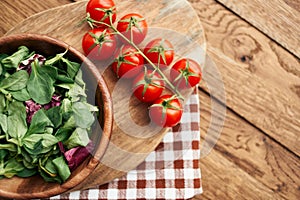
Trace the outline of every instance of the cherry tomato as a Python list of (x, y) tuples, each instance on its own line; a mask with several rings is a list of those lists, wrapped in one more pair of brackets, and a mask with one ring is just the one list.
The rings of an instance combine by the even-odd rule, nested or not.
[(185, 58), (179, 60), (172, 66), (170, 74), (171, 80), (175, 86), (176, 87), (180, 89), (187, 89), (191, 88), (195, 86), (201, 81), (202, 75), (201, 69), (199, 64), (195, 61), (191, 59)]
[(174, 50), (173, 46), (168, 40), (159, 38), (151, 41), (147, 44), (144, 50), (144, 54), (148, 57), (150, 61), (156, 64), (159, 64), (159, 67), (162, 68), (169, 66), (172, 62), (174, 58)]
[(113, 35), (111, 30), (110, 29), (98, 28), (94, 28), (96, 29), (89, 30), (84, 36), (82, 40), (82, 46), (83, 50), (88, 57), (95, 60), (105, 60), (112, 57), (116, 49), (117, 45), (117, 39), (115, 35)]
[[(110, 14), (112, 17), (112, 23), (115, 22), (116, 18), (116, 9), (115, 4), (113, 0), (90, 0), (87, 5), (86, 8), (86, 12), (90, 14), (90, 17), (94, 20), (102, 22), (108, 24), (110, 24)], [(102, 27), (106, 25), (104, 25), (100, 23), (93, 23), (99, 27)]]
[[(140, 44), (143, 41), (147, 34), (148, 28), (147, 22), (146, 21), (144, 17), (136, 13), (131, 13), (122, 17), (119, 21), (117, 25), (117, 30), (123, 34), (128, 40), (132, 41), (136, 44)], [(120, 36), (122, 42), (127, 43), (122, 37), (121, 37)]]
[(112, 64), (112, 68), (113, 70), (116, 74), (118, 78), (122, 77), (127, 78), (131, 78), (135, 77), (142, 71), (144, 63), (144, 60), (142, 55), (138, 53), (138, 51), (133, 47), (129, 45), (123, 45), (115, 54), (115, 59), (113, 63)]
[(178, 98), (171, 95), (163, 95), (158, 99), (154, 102), (152, 106), (150, 106), (149, 114), (150, 118), (153, 122), (159, 126), (164, 127), (172, 127), (176, 125), (180, 122), (182, 115), (183, 109), (182, 111), (182, 106)]
[(140, 73), (135, 79), (133, 82), (134, 95), (141, 101), (144, 102), (152, 102), (159, 98), (162, 93), (164, 89), (164, 82), (161, 77), (158, 73), (151, 70), (146, 69), (145, 72)]

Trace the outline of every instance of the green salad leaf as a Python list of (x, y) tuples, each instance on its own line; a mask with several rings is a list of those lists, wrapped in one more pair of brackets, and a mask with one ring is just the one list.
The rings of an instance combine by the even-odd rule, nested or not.
[(50, 102), (55, 91), (54, 85), (55, 81), (55, 79), (57, 76), (57, 70), (54, 68), (49, 66), (41, 67), (37, 61), (35, 61), (32, 65), (32, 72), (29, 78), (27, 86), (27, 89), (32, 99), (37, 103), (42, 105), (46, 104)]
[(7, 131), (11, 138), (19, 139), (23, 138), (27, 131), (27, 127), (26, 118), (27, 114), (26, 113), (26, 109), (25, 105), (21, 102), (17, 101), (14, 101), (8, 105), (8, 110), (7, 125), (8, 123)]
[(18, 51), (13, 54), (12, 55), (5, 58), (1, 60), (1, 64), (4, 68), (9, 69), (16, 69), (21, 61), (23, 61), (29, 54), (29, 50), (28, 48), (24, 46), (20, 46), (18, 49)]
[(85, 106), (87, 105), (81, 102), (74, 102), (72, 108), (74, 113), (74, 117), (76, 125), (81, 128), (90, 128), (94, 121), (94, 117), (92, 113), (89, 111), (89, 107)]
[(58, 173), (64, 182), (65, 181), (68, 179), (71, 174), (70, 170), (63, 156), (61, 156), (59, 157), (54, 159), (52, 162), (56, 168)]
[(74, 148), (85, 147), (90, 143), (90, 134), (95, 118), (95, 113), (99, 109), (87, 102), (86, 85), (83, 79), (83, 75), (80, 69), (80, 64), (69, 60), (65, 57), (67, 52), (61, 53), (47, 60), (41, 55), (30, 52), (28, 48), (24, 46), (20, 46), (17, 52), (11, 55), (0, 54), (0, 178), (10, 178), (14, 176), (24, 177), (28, 177), (39, 174), (45, 181), (63, 183), (70, 177), (71, 173), (68, 163), (73, 171), (74, 164), (69, 163), (70, 156), (65, 156), (65, 152)]
[(29, 78), (29, 76), (27, 72), (23, 70), (20, 70), (4, 79), (1, 81), (0, 86), (1, 89), (5, 89), (11, 91), (17, 91), (22, 89), (26, 87), (27, 82)]

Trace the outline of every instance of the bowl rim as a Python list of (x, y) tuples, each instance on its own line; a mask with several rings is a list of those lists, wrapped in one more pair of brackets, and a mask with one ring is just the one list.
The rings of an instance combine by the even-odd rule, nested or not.
[(13, 41), (20, 40), (34, 40), (43, 41), (48, 43), (52, 45), (56, 45), (68, 50), (72, 54), (80, 60), (96, 78), (97, 84), (101, 92), (102, 100), (103, 104), (104, 120), (102, 131), (102, 135), (99, 142), (99, 146), (96, 150), (86, 166), (74, 177), (70, 177), (67, 181), (62, 184), (57, 183), (57, 187), (54, 187), (49, 190), (42, 191), (38, 192), (22, 193), (16, 193), (7, 191), (3, 191), (0, 187), (0, 196), (7, 198), (17, 198), (21, 199), (28, 198), (45, 198), (57, 195), (68, 191), (80, 184), (97, 166), (100, 162), (101, 156), (102, 158), (108, 146), (110, 138), (112, 133), (113, 123), (113, 109), (111, 97), (109, 90), (106, 83), (101, 74), (93, 62), (76, 49), (70, 45), (60, 40), (44, 34), (24, 33), (17, 34), (9, 35), (0, 37), (0, 46), (3, 45), (8, 44)]

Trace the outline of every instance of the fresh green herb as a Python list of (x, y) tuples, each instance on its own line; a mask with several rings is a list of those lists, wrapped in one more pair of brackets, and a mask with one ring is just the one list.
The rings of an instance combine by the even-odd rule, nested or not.
[(32, 72), (29, 78), (27, 86), (27, 91), (28, 89), (29, 94), (36, 103), (41, 104), (46, 104), (50, 102), (53, 95), (55, 91), (54, 85), (57, 72), (56, 72), (55, 68), (47, 66), (48, 67), (41, 67), (37, 61), (36, 61), (31, 65), (32, 67)]
[(9, 69), (16, 69), (21, 61), (23, 61), (29, 54), (29, 50), (28, 48), (24, 46), (20, 46), (18, 49), (18, 51), (13, 54), (12, 55), (5, 58), (1, 60), (1, 64), (4, 68)]
[[(88, 145), (90, 141), (89, 136), (95, 119), (94, 114), (99, 109), (87, 102), (86, 87), (80, 68), (80, 64), (75, 62), (69, 61), (65, 56), (67, 51), (45, 61), (36, 58), (34, 52), (30, 52), (26, 46), (20, 46), (18, 51), (11, 55), (0, 54), (0, 167), (0, 178), (10, 178), (14, 176), (25, 177), (29, 177), (38, 174), (46, 181), (62, 183), (68, 179), (71, 173), (67, 160), (63, 153), (73, 148), (84, 147)], [(58, 143), (63, 145), (64, 151), (62, 151)], [(19, 66), (22, 61), (22, 68)]]

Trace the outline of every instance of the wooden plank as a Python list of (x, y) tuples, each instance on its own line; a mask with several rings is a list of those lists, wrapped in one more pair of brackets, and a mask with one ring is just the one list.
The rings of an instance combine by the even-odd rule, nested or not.
[(70, 0), (49, 0), (41, 2), (42, 1), (37, 1), (19, 0), (12, 1), (10, 0), (1, 0), (0, 3), (0, 11), (1, 15), (0, 20), (1, 25), (0, 28), (0, 36), (4, 35), (5, 33), (23, 20), (28, 17), (33, 15), (34, 14), (45, 10), (63, 5), (64, 5), (71, 2)]
[[(104, 155), (95, 169), (86, 180), (76, 187), (76, 190), (83, 189), (106, 183), (125, 174), (139, 165), (155, 148), (161, 141), (167, 130), (166, 128), (160, 128), (150, 123), (148, 112), (148, 104), (142, 103), (132, 96), (131, 89), (131, 83), (127, 80), (118, 79), (109, 67), (110, 61), (104, 62), (95, 62), (107, 85), (112, 98), (112, 102), (114, 109), (114, 116), (112, 135), (108, 146)], [(148, 29), (148, 35), (144, 42), (139, 45), (141, 47), (154, 38), (160, 37), (167, 38), (173, 44), (176, 55), (189, 55), (194, 53), (195, 43), (202, 45), (204, 40), (201, 24), (196, 22), (197, 17), (196, 13), (190, 13), (191, 7), (185, 0), (175, 0), (166, 2), (162, 0), (158, 1), (149, 0), (136, 4), (135, 1), (115, 1), (119, 10), (118, 15), (124, 17), (125, 13), (138, 12), (146, 18), (149, 26), (157, 29)], [(82, 1), (75, 3), (66, 5), (53, 9), (48, 10), (28, 18), (5, 34), (8, 35), (22, 33), (30, 33), (45, 34), (63, 41), (82, 52), (81, 41), (83, 36), (89, 29), (87, 24), (80, 26), (77, 24), (86, 16), (85, 9), (87, 1)], [(19, 195), (25, 194), (29, 191), (24, 189), (20, 185), (11, 192), (13, 193), (17, 191)], [(44, 187), (40, 187), (34, 190), (34, 195), (39, 195), (39, 192), (44, 192)], [(193, 91), (191, 90), (186, 90), (182, 93), (186, 98)], [(206, 55), (199, 53), (195, 59), (203, 58)], [(173, 24), (175, 19), (179, 24)], [(27, 183), (23, 180), (22, 185)], [(185, 39), (187, 37), (193, 41)]]
[[(284, 49), (272, 41), (263, 34), (213, 0), (206, 0), (204, 1), (190, 1), (196, 10), (204, 28), (207, 41), (207, 49), (208, 54), (216, 64), (219, 71), (222, 76), (225, 87), (226, 95), (226, 104), (236, 112), (285, 146), (299, 156), (300, 152), (299, 138), (300, 128), (300, 61)], [(207, 66), (204, 71), (206, 82), (201, 85), (205, 90), (207, 82), (213, 83), (217, 78), (215, 72), (211, 71)], [(216, 98), (223, 98), (221, 95)]]
[[(225, 199), (269, 199), (268, 195), (281, 199), (297, 199), (300, 195), (300, 191), (298, 187), (300, 184), (300, 163), (298, 158), (273, 140), (231, 111), (227, 110), (226, 120), (223, 126), (221, 123), (213, 124), (213, 128), (217, 126), (222, 126), (222, 133), (213, 151), (206, 157), (200, 160), (203, 180), (203, 184), (204, 194), (198, 196), (199, 198), (203, 196), (207, 199), (221, 199), (221, 197)], [(213, 138), (206, 134), (211, 124), (212, 111), (210, 99), (206, 94), (200, 91), (199, 96), (201, 104), (200, 116), (201, 120), (201, 139), (211, 140)], [(223, 114), (218, 112), (213, 115), (215, 119)], [(257, 192), (256, 184), (260, 187), (259, 192)]]
[(209, 156), (202, 160), (200, 166), (202, 170), (203, 194), (194, 196), (193, 200), (210, 200), (221, 199), (225, 200), (240, 199), (263, 200), (267, 199), (278, 200), (283, 200), (280, 196), (257, 181), (250, 175), (245, 172), (233, 163), (228, 160), (224, 158), (222, 153), (214, 151)]
[(299, 11), (300, 1), (282, 0), (268, 0), (270, 1), (262, 0), (217, 0), (236, 13), (241, 17), (256, 27), (270, 37), (286, 48), (300, 58), (300, 13)]

